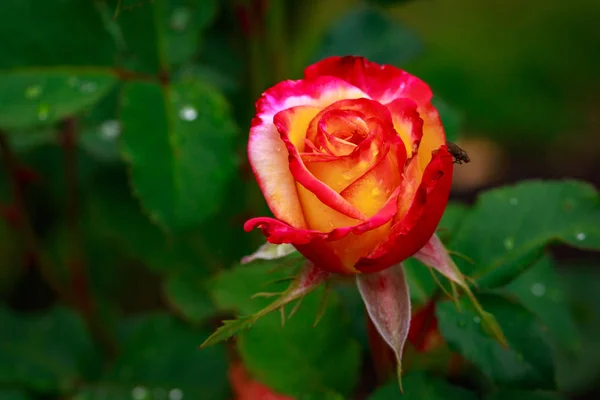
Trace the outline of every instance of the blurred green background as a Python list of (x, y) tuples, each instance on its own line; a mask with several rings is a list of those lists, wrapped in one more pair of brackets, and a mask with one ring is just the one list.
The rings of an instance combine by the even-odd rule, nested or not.
[[(600, 2), (593, 0), (558, 1), (472, 0), (304, 0), (2, 0), (0, 8), (0, 145), (3, 170), (0, 180), (0, 400), (47, 399), (244, 399), (233, 393), (227, 367), (241, 356), (261, 382), (280, 382), (280, 387), (302, 388), (307, 379), (326, 382), (309, 389), (342, 394), (347, 398), (365, 398), (375, 386), (364, 344), (363, 315), (355, 295), (342, 289), (331, 307), (345, 304), (344, 325), (324, 321), (321, 350), (346, 357), (342, 368), (324, 362), (317, 350), (303, 361), (307, 370), (262, 360), (262, 352), (284, 355), (289, 343), (273, 344), (250, 334), (236, 346), (225, 345), (198, 351), (197, 347), (231, 310), (244, 311), (250, 289), (259, 287), (268, 268), (257, 266), (249, 272), (230, 268), (265, 241), (258, 232), (244, 233), (244, 220), (269, 213), (247, 163), (245, 147), (255, 101), (264, 90), (280, 80), (301, 78), (304, 67), (326, 56), (354, 54), (401, 67), (430, 83), (449, 137), (468, 152), (473, 162), (457, 167), (452, 201), (471, 205), (482, 190), (530, 178), (578, 178), (600, 187), (600, 28)], [(554, 351), (558, 388), (574, 398), (598, 397), (600, 369), (600, 254), (561, 245), (551, 247), (552, 264), (577, 335), (577, 352)], [(291, 332), (301, 353), (313, 333)], [(337, 333), (352, 334), (346, 348)], [(299, 373), (296, 381), (286, 378), (288, 373)], [(284, 377), (268, 375), (280, 368)], [(273, 324), (260, 327), (273, 334)]]

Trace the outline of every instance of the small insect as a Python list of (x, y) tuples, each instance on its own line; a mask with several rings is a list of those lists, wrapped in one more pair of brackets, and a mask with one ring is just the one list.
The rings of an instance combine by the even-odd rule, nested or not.
[(470, 159), (467, 153), (461, 148), (457, 145), (453, 143), (449, 142), (446, 142), (446, 144), (450, 153), (454, 158), (454, 163), (459, 164), (465, 163), (469, 163)]

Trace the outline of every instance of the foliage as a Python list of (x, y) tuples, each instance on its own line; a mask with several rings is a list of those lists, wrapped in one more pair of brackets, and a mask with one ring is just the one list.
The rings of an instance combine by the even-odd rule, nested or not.
[[(420, 34), (395, 16), (397, 12), (419, 17), (423, 0), (320, 1), (198, 0), (6, 0), (0, 2), (0, 35), (6, 39), (0, 49), (0, 154), (4, 167), (0, 182), (0, 400), (74, 399), (231, 399), (230, 365), (240, 360), (251, 376), (277, 393), (299, 399), (394, 398), (399, 392), (396, 383), (378, 385), (372, 380), (364, 308), (355, 288), (342, 278), (285, 306), (285, 317), (276, 312), (255, 319), (247, 317), (269, 304), (273, 298), (251, 297), (258, 292), (282, 292), (303, 262), (297, 252), (277, 260), (238, 264), (264, 241), (260, 236), (243, 232), (242, 224), (249, 217), (267, 212), (246, 161), (245, 144), (256, 97), (277, 80), (300, 77), (304, 65), (328, 55), (357, 54), (410, 69), (433, 83), (434, 101), (451, 142), (470, 128), (488, 128), (481, 133), (498, 136), (498, 128), (511, 127), (509, 134), (528, 132), (542, 144), (551, 128), (563, 126), (569, 111), (561, 106), (570, 91), (561, 86), (557, 98), (543, 84), (550, 79), (525, 68), (512, 85), (498, 85), (496, 70), (484, 70), (474, 61), (458, 71), (456, 57), (467, 55), (433, 43), (432, 33)], [(597, 268), (600, 245), (600, 196), (596, 188), (580, 180), (528, 180), (482, 192), (473, 205), (451, 201), (437, 231), (462, 271), (472, 279), (472, 289), (486, 311), (494, 314), (510, 345), (506, 350), (487, 336), (469, 302), (462, 298), (453, 304), (444, 292), (448, 283), (411, 258), (404, 265), (415, 308), (435, 300), (439, 343), (424, 354), (409, 345), (405, 355), (404, 395), (409, 399), (565, 399), (566, 393), (584, 391), (600, 374), (598, 332), (600, 310)], [(198, 349), (222, 321), (231, 321), (224, 331), (231, 341)], [(568, 266), (552, 252), (559, 246), (575, 249), (589, 262), (575, 257)], [(530, 112), (517, 114), (514, 100), (522, 94), (531, 104)], [(596, 73), (592, 62), (580, 67)], [(494, 7), (480, 5), (487, 15)], [(549, 62), (555, 75), (561, 67)]]

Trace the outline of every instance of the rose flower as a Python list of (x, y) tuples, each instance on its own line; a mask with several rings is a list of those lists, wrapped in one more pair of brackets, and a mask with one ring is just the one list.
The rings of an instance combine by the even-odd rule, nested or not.
[(432, 93), (427, 84), (404, 71), (389, 65), (379, 65), (360, 57), (330, 57), (307, 68), (302, 80), (282, 82), (267, 90), (257, 102), (256, 115), (252, 122), (248, 147), (249, 160), (259, 185), (275, 218), (253, 218), (245, 224), (246, 231), (259, 226), (271, 244), (291, 244), (317, 267), (333, 273), (354, 274), (377, 272), (397, 264), (419, 251), (432, 237), (447, 204), (453, 175), (453, 158), (446, 145), (445, 135), (438, 113), (431, 103)]

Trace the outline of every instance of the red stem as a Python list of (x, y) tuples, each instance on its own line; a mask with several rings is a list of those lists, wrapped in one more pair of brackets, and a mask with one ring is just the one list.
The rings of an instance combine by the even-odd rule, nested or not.
[(82, 237), (79, 224), (79, 203), (77, 171), (77, 121), (73, 118), (69, 118), (63, 121), (63, 128), (61, 134), (63, 153), (64, 172), (67, 185), (67, 219), (69, 246), (69, 257), (67, 264), (70, 280), (70, 291), (73, 304), (81, 313), (95, 338), (100, 342), (111, 357), (116, 354), (116, 343), (98, 316), (96, 306), (90, 289), (84, 261)]
[(387, 383), (396, 373), (396, 359), (393, 351), (380, 335), (367, 313), (366, 314), (367, 334), (374, 368), (379, 384)]

